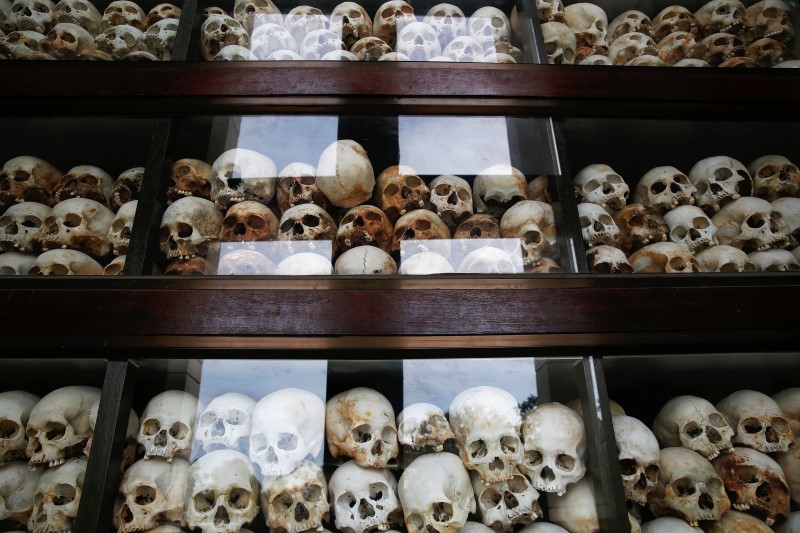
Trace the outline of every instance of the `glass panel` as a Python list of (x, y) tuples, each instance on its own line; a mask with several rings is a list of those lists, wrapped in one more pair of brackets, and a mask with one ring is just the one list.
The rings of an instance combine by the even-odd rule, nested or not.
[(555, 174), (549, 120), (502, 117), (418, 117), (244, 116), (186, 120), (181, 123), (166, 197), (169, 204), (162, 217), (158, 271), (169, 274), (276, 275), (364, 275), (469, 273), (482, 274), (543, 273), (569, 271), (560, 204), (554, 181), (547, 176)]
[(517, 63), (524, 62), (524, 46), (513, 2), (507, 0), (490, 4), (472, 0), (459, 2), (455, 5), (432, 2), (410, 3), (400, 0), (364, 2), (319, 3), (301, 4), (267, 0), (243, 0), (219, 2), (206, 0), (200, 3), (203, 13), (195, 56), (207, 61), (284, 60), (379, 61), (427, 61)]
[(0, 247), (4, 252), (0, 257), (0, 275), (113, 275), (122, 273), (152, 132), (153, 120), (81, 117), (76, 118), (59, 118), (3, 119), (4, 128), (15, 133), (5, 140), (0, 151), (0, 160), (4, 161), (0, 178)]
[(139, 458), (123, 475), (114, 526), (120, 530), (180, 522), (192, 529), (228, 527), (237, 530), (243, 526), (255, 532), (307, 530), (366, 531), (390, 528), (424, 532), (434, 525), (459, 529), (468, 521), (506, 530), (549, 520), (565, 524), (582, 516), (597, 522), (593, 490), (585, 477), (586, 445), (581, 416), (565, 405), (577, 397), (580, 359), (498, 358), (486, 359), (378, 360), (237, 360), (143, 361), (133, 407), (141, 414)]
[[(794, 434), (800, 430), (797, 354), (690, 354), (606, 357), (603, 362), (609, 397), (613, 400), (612, 407), (625, 416), (614, 416), (614, 426), (620, 448), (620, 461), (626, 493), (631, 501), (647, 493), (648, 506), (633, 505), (644, 523), (668, 514), (699, 521), (700, 526), (709, 525), (721, 515), (720, 521), (708, 531), (736, 531), (746, 523), (753, 529), (769, 530), (763, 521), (770, 523), (775, 531), (791, 531), (793, 527), (786, 519), (798, 498), (797, 488), (800, 459), (797, 446), (792, 445)], [(659, 459), (658, 488), (649, 481), (655, 458)], [(741, 517), (742, 511), (754, 517)], [(679, 497), (664, 497), (671, 492)]]
[(544, 48), (539, 51), (539, 58), (552, 64), (753, 68), (800, 67), (797, 57), (800, 45), (794, 34), (800, 11), (796, 2), (774, 3), (761, 1), (695, 0), (675, 5), (669, 0), (661, 0), (645, 3), (623, 0), (600, 0), (592, 4), (576, 2), (542, 2), (538, 4)]
[(583, 237), (587, 248), (595, 247), (588, 255), (590, 269), (597, 273), (644, 272), (799, 272), (800, 202), (800, 154), (794, 140), (800, 133), (800, 125), (789, 123), (765, 122), (732, 123), (692, 121), (605, 119), (570, 119), (563, 122), (565, 157), (576, 192)]
[(59, 359), (55, 360), (5, 359), (0, 364), (0, 503), (0, 529), (33, 531), (74, 530), (91, 443), (106, 365), (103, 360)]

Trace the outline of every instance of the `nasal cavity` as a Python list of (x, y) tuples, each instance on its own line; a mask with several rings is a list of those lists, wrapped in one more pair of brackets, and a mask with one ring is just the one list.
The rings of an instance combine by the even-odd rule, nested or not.
[(366, 519), (369, 517), (375, 516), (375, 511), (372, 505), (365, 499), (361, 499), (359, 503), (358, 511), (360, 519)]
[(214, 522), (215, 526), (226, 525), (230, 523), (230, 518), (228, 513), (225, 507), (221, 506), (217, 508), (216, 513), (214, 517)]
[(302, 522), (310, 518), (310, 514), (306, 507), (302, 503), (298, 503), (295, 508), (294, 514), (294, 518), (296, 522)]
[(707, 493), (705, 493), (699, 496), (698, 502), (698, 506), (702, 509), (707, 510), (714, 509), (714, 502), (712, 497)]
[(504, 496), (504, 501), (507, 509), (513, 509), (518, 507), (519, 503), (517, 499), (514, 494), (510, 492), (506, 492)]
[(556, 477), (553, 471), (549, 466), (544, 466), (541, 471), (540, 476), (545, 482), (550, 483), (555, 482)]
[(504, 469), (505, 465), (503, 461), (498, 457), (496, 457), (489, 465), (489, 469), (492, 470), (500, 470)]
[(372, 455), (378, 456), (382, 454), (383, 452), (383, 441), (379, 439), (378, 439), (373, 446), (371, 451)]

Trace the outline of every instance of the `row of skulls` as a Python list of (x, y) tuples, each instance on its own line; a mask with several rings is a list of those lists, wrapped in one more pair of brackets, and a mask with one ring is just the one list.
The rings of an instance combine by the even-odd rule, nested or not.
[(589, 3), (577, 3), (565, 6), (561, 0), (537, 0), (537, 6), (549, 63), (559, 64), (677, 66), (769, 67), (787, 63), (786, 67), (798, 67), (797, 57), (788, 46), (794, 37), (792, 10), (783, 0), (762, 0), (747, 8), (738, 0), (712, 0), (693, 13), (684, 7), (677, 5), (666, 7), (652, 19), (646, 14), (637, 10), (625, 11), (610, 22), (602, 7)]
[[(522, 262), (527, 269), (553, 265), (557, 256), (555, 218), (547, 190), (547, 178), (536, 178), (529, 183), (520, 171), (506, 164), (494, 165), (477, 174), (472, 184), (457, 176), (442, 175), (427, 183), (410, 167), (396, 164), (384, 170), (376, 179), (369, 158), (361, 145), (350, 139), (333, 142), (324, 150), (316, 167), (302, 162), (291, 163), (279, 172), (269, 157), (252, 150), (238, 148), (225, 151), (212, 165), (196, 159), (177, 160), (172, 168), (172, 185), (167, 192), (168, 206), (162, 218), (161, 233), (161, 250), (167, 260), (191, 261), (208, 256), (210, 245), (218, 241), (225, 243), (252, 243), (260, 241), (301, 242), (329, 241), (333, 249), (319, 274), (331, 274), (333, 255), (351, 253), (347, 263), (364, 265), (364, 259), (375, 265), (388, 264), (388, 255), (403, 256), (402, 243), (412, 241), (448, 241), (452, 239), (519, 239)], [(255, 271), (244, 266), (242, 273), (270, 273), (271, 269)], [(254, 250), (238, 250), (238, 257), (253, 256)], [(389, 273), (385, 270), (356, 272), (346, 268), (345, 273)], [(330, 213), (337, 214), (338, 224)], [(305, 255), (306, 260), (320, 261)]]
[(145, 61), (170, 60), (181, 11), (179, 7), (167, 3), (159, 4), (146, 13), (139, 5), (129, 0), (115, 0), (101, 13), (89, 0), (61, 0), (56, 3), (48, 0), (0, 0), (0, 59), (45, 60), (60, 59), (64, 60), (77, 59), (102, 61), (121, 60)]
[(205, 19), (200, 32), (202, 57), (206, 60), (280, 60), (425, 61), (496, 62), (514, 63), (521, 60), (521, 50), (512, 45), (511, 24), (506, 14), (492, 5), (478, 8), (469, 18), (458, 6), (444, 3), (432, 7), (424, 17), (416, 17), (413, 6), (403, 0), (389, 0), (379, 7), (373, 20), (361, 5), (348, 1), (338, 4), (327, 17), (319, 8), (306, 5), (294, 7), (284, 17), (271, 0), (236, 0), (232, 16), (216, 6), (204, 10)]
[[(649, 171), (638, 181), (633, 194), (633, 203), (626, 205), (631, 190), (621, 176), (606, 164), (591, 164), (576, 174), (574, 180), (583, 240), (589, 249), (588, 258), (593, 272), (689, 272), (800, 271), (800, 170), (784, 156), (770, 155), (755, 159), (746, 167), (733, 158), (722, 156), (706, 158), (696, 163), (687, 175), (670, 166), (657, 167)], [(740, 191), (749, 186), (754, 196), (742, 196)]]

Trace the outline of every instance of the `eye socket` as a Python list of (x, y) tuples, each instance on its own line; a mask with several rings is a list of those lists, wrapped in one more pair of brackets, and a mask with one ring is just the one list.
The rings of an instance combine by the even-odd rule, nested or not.
[(273, 508), (280, 514), (288, 512), (294, 504), (293, 498), (291, 494), (287, 492), (282, 492), (273, 498), (270, 504), (270, 507)]
[(692, 421), (683, 426), (682, 433), (692, 439), (699, 437), (703, 432), (701, 428), (696, 422)]
[(486, 444), (483, 440), (480, 439), (470, 442), (467, 447), (469, 455), (473, 459), (479, 459), (484, 457), (487, 455), (488, 451)]
[(204, 513), (209, 511), (213, 508), (216, 501), (216, 494), (211, 489), (206, 491), (202, 491), (196, 494), (193, 499), (193, 504), (196, 511), (200, 513)]
[(173, 424), (169, 431), (169, 433), (173, 438), (181, 440), (186, 438), (189, 433), (189, 428), (184, 424), (180, 422), (175, 422), (177, 423)]
[(566, 471), (571, 471), (575, 468), (576, 464), (575, 460), (572, 456), (565, 454), (559, 454), (556, 459), (556, 466), (560, 469)]
[(366, 443), (371, 441), (372, 439), (371, 429), (369, 425), (364, 424), (357, 427), (352, 430), (352, 437), (354, 442), (361, 443)]
[(226, 413), (225, 420), (228, 424), (235, 425), (239, 425), (244, 424), (247, 420), (247, 415), (245, 412), (238, 409), (231, 409)]
[(591, 192), (601, 187), (602, 185), (600, 181), (596, 179), (591, 179), (585, 184), (584, 189), (587, 191)]
[(381, 483), (373, 483), (369, 485), (369, 498), (374, 501), (382, 500), (389, 498), (390, 492), (385, 484)]
[(58, 484), (55, 488), (52, 503), (57, 506), (62, 506), (73, 502), (76, 497), (76, 488), (67, 484)]
[(622, 475), (627, 477), (636, 474), (637, 470), (636, 461), (632, 459), (621, 459), (619, 462)]
[(303, 487), (303, 491), (302, 498), (307, 502), (311, 503), (315, 503), (321, 501), (323, 492), (321, 487), (315, 484), (305, 484)]
[(155, 488), (147, 485), (140, 485), (134, 489), (132, 496), (133, 496), (133, 501), (136, 505), (145, 506), (152, 504), (157, 499), (157, 492)]
[(499, 505), (502, 499), (501, 494), (496, 489), (492, 488), (488, 488), (482, 492), (480, 496), (482, 507), (490, 509), (495, 507)]
[(757, 434), (763, 430), (763, 426), (761, 422), (756, 418), (752, 417), (744, 420), (740, 424), (746, 433), (751, 434)]
[(298, 440), (297, 436), (291, 433), (285, 432), (279, 434), (279, 439), (277, 445), (278, 448), (285, 451), (292, 451), (296, 449), (298, 445)]
[(266, 227), (266, 221), (262, 218), (255, 215), (251, 215), (247, 218), (246, 223), (249, 227), (260, 230)]
[(680, 478), (672, 484), (676, 494), (680, 497), (690, 496), (696, 492), (695, 486), (689, 479), (685, 478)]
[(147, 419), (142, 425), (142, 433), (146, 436), (151, 436), (157, 434), (160, 430), (160, 422), (155, 419)]
[(708, 228), (712, 224), (710, 220), (704, 217), (695, 217), (692, 221), (693, 226), (697, 229), (704, 229)]
[(529, 450), (525, 452), (525, 461), (527, 465), (535, 466), (541, 464), (543, 460), (543, 455), (537, 450)]
[(238, 487), (231, 490), (227, 497), (228, 502), (232, 508), (241, 510), (249, 507), (250, 503), (250, 493), (244, 489)]

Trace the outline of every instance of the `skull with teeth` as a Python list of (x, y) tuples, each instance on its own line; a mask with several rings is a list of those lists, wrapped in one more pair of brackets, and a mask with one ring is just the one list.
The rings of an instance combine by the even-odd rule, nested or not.
[(211, 197), (219, 209), (227, 210), (232, 204), (245, 200), (253, 200), (266, 204), (273, 198), (277, 176), (277, 170), (271, 159), (264, 155), (252, 150), (241, 148), (234, 148), (223, 153), (215, 161), (212, 166), (211, 191)]
[(336, 469), (331, 477), (329, 486), (330, 498), (334, 505), (336, 527), (345, 533), (363, 533), (388, 529), (392, 524), (400, 522), (400, 505), (397, 495), (397, 482), (389, 470), (384, 468), (368, 468), (360, 465), (355, 461), (348, 461)]
[(745, 28), (745, 34), (749, 41), (753, 42), (761, 38), (768, 37), (788, 44), (792, 39), (795, 32), (791, 14), (791, 8), (781, 0), (762, 0), (755, 3), (746, 9)]
[(385, 467), (389, 460), (397, 456), (398, 450), (397, 432), (394, 411), (388, 399), (375, 390), (362, 387), (343, 392), (330, 399), (326, 406), (326, 434), (330, 451), (333, 457), (344, 455), (354, 458), (359, 466)]
[(67, 248), (83, 252), (94, 257), (101, 258), (111, 253), (112, 247), (107, 238), (115, 214), (108, 207), (96, 201), (84, 198), (72, 198), (61, 202), (54, 207), (44, 222), (41, 229), (41, 241), (44, 250), (59, 248)]
[(18, 459), (25, 459), (28, 442), (26, 427), (32, 410), (40, 398), (28, 392), (13, 390), (0, 393), (0, 466), (7, 461)]
[(67, 174), (62, 176), (54, 191), (56, 202), (78, 197), (94, 200), (105, 205), (110, 206), (111, 193), (114, 182), (113, 178), (104, 170), (92, 165), (80, 165), (69, 170)]
[(102, 21), (102, 29), (104, 30), (110, 27), (120, 25), (130, 25), (142, 31), (146, 30), (146, 13), (136, 4), (128, 0), (117, 0), (110, 3), (103, 12)]
[(220, 51), (224, 47), (230, 45), (236, 45), (248, 47), (250, 42), (248, 31), (244, 28), (240, 22), (229, 16), (220, 14), (216, 14), (208, 17), (203, 23), (201, 27), (201, 51), (204, 60), (211, 61)]
[(132, 232), (133, 223), (138, 203), (138, 201), (134, 200), (124, 205), (120, 208), (111, 224), (107, 238), (108, 242), (112, 245), (114, 255), (126, 255)]
[(764, 68), (769, 68), (788, 60), (793, 60), (797, 57), (786, 44), (771, 38), (763, 38), (750, 43), (747, 47), (747, 52), (748, 58), (752, 59), (760, 66)]
[(698, 42), (695, 35), (688, 32), (673, 32), (667, 36), (658, 43), (658, 54), (661, 60), (668, 66), (673, 66), (677, 63), (685, 59), (700, 59), (705, 56), (706, 51), (706, 47)]
[(794, 435), (778, 404), (770, 397), (757, 391), (749, 390), (742, 390), (733, 393), (724, 398), (715, 406), (735, 430), (735, 434), (732, 441), (755, 449), (764, 453), (785, 452), (794, 441)]
[(662, 408), (656, 417), (653, 426), (653, 431), (662, 448), (682, 446), (692, 450), (711, 460), (718, 456), (722, 452), (730, 452), (732, 448), (731, 439), (735, 433), (722, 414), (709, 402), (702, 398), (694, 396), (679, 396), (668, 401)]
[(178, 199), (185, 196), (193, 196), (210, 200), (211, 198), (211, 181), (213, 173), (211, 165), (200, 160), (194, 159), (181, 159), (172, 164), (170, 178), (174, 184), (168, 189), (167, 193), (168, 201), (173, 202)]
[(633, 202), (654, 206), (661, 214), (680, 205), (689, 205), (694, 204), (695, 188), (688, 177), (677, 169), (669, 166), (656, 167), (645, 173), (636, 186), (633, 196)]
[(612, 420), (616, 441), (619, 451), (619, 462), (626, 499), (642, 505), (646, 504), (650, 494), (655, 490), (657, 484), (659, 467), (658, 463), (660, 457), (659, 444), (655, 436), (646, 425), (636, 418), (624, 415), (613, 415)]
[(424, 447), (431, 447), (437, 451), (442, 451), (446, 440), (453, 438), (453, 432), (442, 410), (433, 404), (425, 403), (415, 403), (403, 409), (397, 417), (398, 439), (400, 444), (416, 449), (420, 449)]
[(585, 202), (597, 204), (613, 214), (625, 207), (629, 192), (629, 187), (618, 173), (606, 164), (593, 164), (584, 168), (576, 174), (573, 182), (579, 202)]
[(68, 459), (59, 466), (47, 470), (41, 476), (35, 491), (33, 509), (28, 524), (28, 530), (34, 533), (49, 533), (55, 531), (74, 531), (74, 525), (80, 503), (83, 484), (88, 462), (85, 457)]
[(0, 521), (9, 526), (19, 526), (24, 528), (30, 518), (34, 502), (35, 491), (42, 475), (42, 471), (32, 471), (22, 462), (12, 462), (5, 464), (0, 464)]
[(188, 259), (198, 256), (206, 256), (210, 243), (217, 241), (223, 221), (223, 215), (211, 201), (195, 197), (184, 197), (171, 204), (165, 211), (162, 217), (160, 236), (161, 250), (168, 259), (180, 258)]
[(468, 34), (480, 42), (485, 53), (488, 54), (497, 51), (502, 51), (510, 47), (511, 35), (511, 31), (510, 22), (507, 16), (499, 9), (493, 6), (485, 6), (476, 10), (470, 17), (468, 25)]
[(387, 43), (376, 37), (371, 36), (363, 38), (358, 41), (351, 47), (350, 52), (356, 56), (357, 60), (362, 61), (378, 61), (383, 56), (392, 52), (392, 50)]
[(719, 244), (716, 236), (717, 228), (705, 213), (696, 206), (685, 205), (667, 212), (663, 217), (670, 230), (669, 237), (671, 241), (683, 244), (693, 253)]
[(753, 160), (747, 167), (752, 180), (752, 195), (770, 201), (776, 200), (781, 197), (797, 197), (800, 193), (800, 168), (785, 157), (778, 155), (766, 155)]
[(694, 196), (697, 205), (705, 211), (709, 216), (717, 212), (726, 204), (741, 197), (739, 187), (741, 182), (750, 182), (751, 178), (745, 167), (738, 160), (725, 156), (713, 156), (699, 161), (693, 166), (688, 175), (689, 179), (696, 189)]
[(433, 209), (448, 226), (451, 231), (455, 231), (460, 223), (472, 215), (473, 211), (472, 191), (467, 181), (457, 176), (443, 175), (432, 180), (430, 184), (430, 202)]
[(484, 524), (494, 529), (509, 531), (513, 530), (516, 526), (529, 524), (543, 515), (542, 511), (538, 503), (539, 493), (525, 476), (515, 469), (511, 477), (507, 480), (486, 484), (475, 471), (470, 472), (470, 476), (475, 493), (480, 516)]
[(7, 205), (15, 202), (32, 201), (51, 206), (57, 203), (53, 196), (53, 192), (61, 177), (62, 173), (47, 161), (31, 156), (19, 156), (9, 160), (4, 164), (0, 173), (0, 203)]
[(143, 37), (143, 41), (147, 51), (160, 60), (165, 61), (171, 60), (172, 49), (177, 32), (179, 21), (173, 18), (168, 18), (157, 21), (147, 29)]
[(614, 219), (620, 232), (618, 244), (619, 248), (628, 255), (651, 243), (662, 242), (666, 240), (669, 229), (656, 208), (651, 205), (634, 203), (627, 206), (617, 213)]
[(788, 238), (784, 233), (785, 226), (782, 215), (768, 202), (759, 198), (745, 197), (728, 204), (712, 217), (712, 221), (717, 228), (717, 237), (720, 243), (733, 246), (749, 253), (755, 251), (764, 251), (771, 248), (781, 248), (788, 243)]
[(282, 23), (283, 18), (278, 7), (274, 4), (272, 0), (236, 0), (234, 4), (233, 13), (233, 18), (239, 22), (250, 35), (259, 26), (266, 23)]
[(51, 212), (51, 207), (35, 202), (23, 202), (9, 207), (0, 218), (0, 249), (6, 252), (16, 251), (24, 253), (29, 252), (38, 252), (41, 248), (40, 231), (44, 222)]
[(228, 243), (235, 242), (246, 242), (269, 241), (277, 240), (278, 234), (279, 221), (275, 215), (269, 208), (258, 202), (252, 201), (243, 201), (231, 206), (223, 219), (219, 236), (220, 241)]
[(706, 37), (701, 41), (701, 45), (707, 49), (702, 59), (711, 66), (720, 66), (737, 58), (740, 58), (746, 54), (744, 43), (738, 36), (727, 33), (716, 33)]
[(102, 20), (101, 14), (93, 4), (85, 0), (60, 0), (56, 5), (53, 12), (53, 17), (54, 23), (58, 23), (65, 22), (77, 24), (85, 29), (91, 34), (95, 36), (101, 32)]
[(336, 241), (337, 226), (332, 217), (324, 210), (316, 204), (301, 204), (290, 208), (284, 212), (279, 222), (278, 240), (283, 241), (330, 241), (333, 246)]
[(319, 60), (329, 52), (340, 51), (344, 50), (344, 43), (337, 34), (330, 30), (322, 29), (318, 29), (309, 33), (302, 42), (300, 46), (300, 54), (304, 60)]
[(14, 0), (10, 8), (10, 12), (8, 15), (8, 21), (16, 30), (23, 31), (30, 30), (43, 34), (47, 34), (53, 26), (53, 14), (56, 6), (49, 0)]
[(280, 171), (276, 188), (276, 200), (282, 213), (293, 206), (306, 203), (313, 203), (325, 209), (328, 203), (326, 198), (318, 188), (315, 175), (316, 170), (311, 164), (296, 162), (288, 165)]
[(428, 209), (430, 200), (430, 190), (423, 180), (418, 176), (413, 168), (402, 165), (396, 165), (385, 169), (378, 177), (375, 193), (375, 202), (386, 214), (391, 222), (396, 222), (398, 218), (416, 209)]
[(653, 20), (654, 39), (659, 42), (670, 34), (676, 32), (687, 32), (699, 37), (701, 37), (700, 24), (696, 17), (689, 10), (682, 6), (678, 5), (674, 5), (666, 8), (659, 12)]
[(636, 32), (644, 34), (653, 38), (653, 27), (651, 19), (641, 11), (635, 10), (628, 10), (619, 15), (609, 23), (608, 32), (610, 41), (612, 42), (621, 36), (629, 33)]
[(603, 244), (607, 245), (614, 246), (619, 238), (620, 231), (611, 215), (598, 205), (590, 203), (582, 203), (578, 205), (578, 211), (584, 242), (589, 246), (595, 246)]
[(144, 448), (145, 460), (154, 457), (165, 457), (169, 463), (176, 458), (187, 459), (190, 453), (197, 407), (197, 398), (189, 393), (176, 390), (170, 390), (157, 395), (149, 401), (143, 412), (137, 440)]
[(467, 19), (463, 11), (458, 7), (454, 5), (446, 3), (442, 3), (436, 5), (429, 10), (422, 22), (432, 27), (435, 31), (443, 49), (456, 37), (467, 35)]
[(122, 172), (117, 178), (112, 186), (111, 203), (112, 209), (116, 210), (124, 204), (137, 199), (141, 190), (144, 174), (144, 167), (134, 167)]
[(608, 56), (614, 65), (624, 65), (636, 59), (642, 58), (644, 56), (658, 56), (658, 50), (655, 42), (648, 36), (642, 33), (634, 33), (625, 34), (614, 40), (609, 49)]
[(366, 205), (361, 205), (348, 210), (343, 217), (336, 233), (337, 246), (340, 251), (346, 251), (359, 246), (366, 245), (375, 246), (386, 252), (390, 250), (393, 231), (393, 227), (389, 219), (383, 211), (374, 206)]
[(430, 26), (423, 22), (413, 22), (404, 26), (398, 33), (396, 47), (396, 51), (405, 55), (412, 61), (427, 61), (442, 54), (442, 48), (435, 30)]
[(311, 461), (301, 461), (291, 473), (283, 476), (265, 478), (262, 483), (260, 498), (261, 508), (269, 528), (274, 531), (283, 531), (287, 533), (299, 533), (322, 528), (322, 521), (328, 521), (330, 506), (328, 499), (328, 485), (321, 468)]
[(743, 31), (745, 22), (746, 12), (744, 4), (737, 0), (712, 0), (699, 8), (695, 15), (705, 35), (709, 35), (722, 32), (737, 35)]
[(119, 493), (123, 501), (114, 514), (113, 523), (119, 533), (130, 533), (149, 530), (164, 522), (177, 523), (185, 526), (184, 507), (185, 488), (190, 464), (185, 460), (177, 458), (170, 462), (160, 457), (142, 459), (133, 464), (123, 475), (119, 489)]
[(344, 43), (347, 49), (350, 49), (356, 42), (365, 37), (371, 36), (373, 24), (372, 19), (363, 7), (354, 2), (345, 1), (337, 5), (331, 13), (330, 20), (330, 30), (334, 32)]
[(565, 8), (565, 22), (575, 34), (579, 60), (593, 54), (607, 55), (608, 47), (608, 20), (605, 11), (598, 6), (590, 3), (574, 3)]

